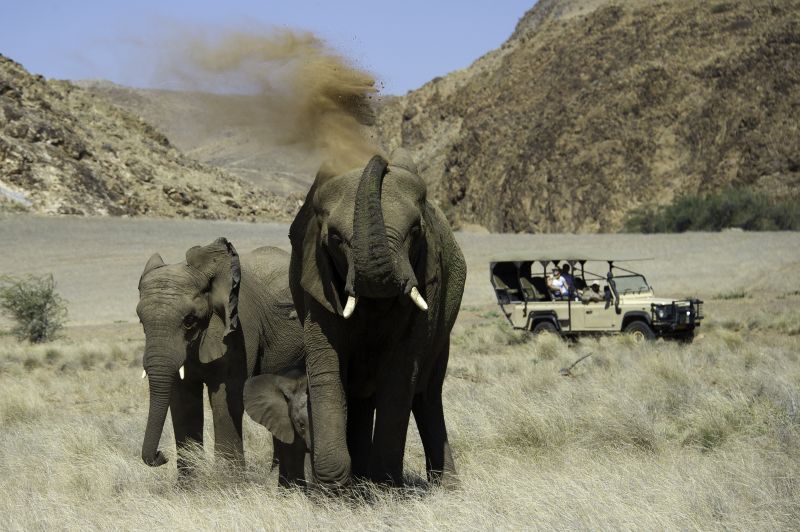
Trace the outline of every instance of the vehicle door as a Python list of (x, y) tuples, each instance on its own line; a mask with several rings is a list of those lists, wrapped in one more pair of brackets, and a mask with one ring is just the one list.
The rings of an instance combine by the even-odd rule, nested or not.
[(613, 303), (606, 308), (606, 302), (596, 302), (579, 305), (582, 307), (583, 321), (583, 325), (585, 329), (607, 329), (613, 327), (615, 320), (615, 309)]

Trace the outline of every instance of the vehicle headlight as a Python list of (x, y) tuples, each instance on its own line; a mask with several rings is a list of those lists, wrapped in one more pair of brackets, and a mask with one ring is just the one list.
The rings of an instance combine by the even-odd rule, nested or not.
[(667, 306), (655, 306), (655, 314), (658, 320), (662, 320), (671, 317), (672, 311), (671, 307)]

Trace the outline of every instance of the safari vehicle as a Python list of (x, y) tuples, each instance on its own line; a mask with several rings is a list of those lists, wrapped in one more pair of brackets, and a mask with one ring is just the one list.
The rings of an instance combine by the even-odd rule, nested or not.
[[(515, 329), (527, 330), (533, 333), (550, 332), (570, 337), (602, 333), (627, 333), (640, 340), (668, 337), (690, 341), (702, 318), (702, 301), (695, 299), (675, 300), (655, 297), (653, 290), (643, 275), (616, 265), (645, 259), (602, 259), (572, 256), (567, 258), (539, 258), (490, 262), (490, 278), (499, 305), (504, 315)], [(549, 289), (547, 279), (551, 270), (564, 263), (570, 264), (574, 280), (574, 289), (563, 296)], [(605, 274), (590, 272), (586, 266), (596, 271), (608, 269)], [(594, 301), (590, 302), (589, 290), (595, 291)]]

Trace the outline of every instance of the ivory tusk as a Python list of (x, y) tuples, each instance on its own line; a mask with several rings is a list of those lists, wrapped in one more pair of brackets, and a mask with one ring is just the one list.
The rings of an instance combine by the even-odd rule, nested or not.
[(144, 379), (148, 376), (147, 375), (146, 370), (144, 370), (143, 369), (141, 378)]
[(184, 366), (181, 366), (178, 371), (179, 376), (182, 381), (184, 378)]
[(358, 299), (350, 294), (347, 300), (346, 305), (343, 311), (343, 316), (345, 319), (349, 318), (352, 314), (356, 306)]
[(409, 295), (412, 300), (420, 310), (424, 311), (428, 311), (428, 306), (416, 287), (413, 287)]

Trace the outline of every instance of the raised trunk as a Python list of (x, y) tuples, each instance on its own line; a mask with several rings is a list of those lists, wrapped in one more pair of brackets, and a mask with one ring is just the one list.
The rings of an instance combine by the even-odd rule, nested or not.
[(368, 163), (361, 177), (355, 201), (353, 235), (354, 295), (369, 297), (393, 297), (403, 292), (405, 282), (398, 275), (393, 253), (390, 248), (385, 227), (381, 203), (381, 189), (388, 162), (377, 154)]
[(155, 467), (166, 463), (167, 459), (157, 448), (162, 434), (174, 382), (175, 369), (170, 370), (151, 370), (148, 374), (150, 397), (149, 413), (142, 448), (142, 459), (147, 465)]

